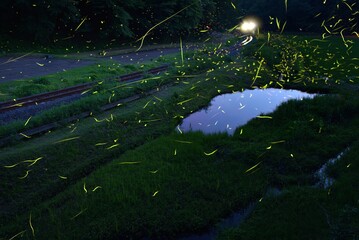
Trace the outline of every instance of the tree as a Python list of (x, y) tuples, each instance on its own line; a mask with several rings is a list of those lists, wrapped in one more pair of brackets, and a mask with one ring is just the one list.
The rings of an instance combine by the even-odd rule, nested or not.
[[(192, 31), (199, 28), (203, 25), (205, 25), (209, 18), (215, 9), (215, 4), (213, 0), (199, 0), (195, 1), (189, 0), (147, 0), (143, 13), (139, 14), (134, 12), (135, 19), (132, 23), (133, 29), (135, 29), (139, 36), (143, 35), (150, 28), (163, 21), (165, 21), (156, 27), (152, 32), (152, 37), (164, 37), (162, 36), (177, 37), (182, 35), (186, 35)], [(167, 21), (163, 20), (167, 19)]]
[(79, 30), (79, 32), (86, 35), (90, 37), (101, 38), (105, 39), (121, 37), (129, 37), (133, 36), (133, 32), (130, 28), (130, 22), (133, 18), (129, 12), (134, 9), (137, 11), (141, 11), (145, 3), (140, 0), (135, 0), (119, 2), (118, 0), (95, 0), (89, 1), (85, 0), (81, 0), (79, 4), (79, 10), (83, 19), (85, 19), (83, 26)]
[(59, 35), (59, 34), (68, 32), (77, 20), (78, 16), (78, 12), (76, 2), (69, 0), (61, 0), (63, 1), (51, 0), (44, 1), (38, 0), (29, 1), (23, 0), (2, 0), (0, 4), (0, 10), (2, 14), (0, 16), (0, 26), (3, 32), (15, 37), (43, 42), (55, 37), (55, 34)]

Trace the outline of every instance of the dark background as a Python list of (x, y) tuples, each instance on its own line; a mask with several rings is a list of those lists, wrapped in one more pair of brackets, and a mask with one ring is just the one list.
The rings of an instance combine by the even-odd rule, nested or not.
[[(300, 32), (328, 32), (338, 34), (343, 30), (344, 34), (349, 35), (358, 30), (358, 5), (355, 0), (287, 0), (235, 0), (231, 1), (215, 0), (88, 0), (69, 0), (1, 0), (0, 5), (0, 36), (8, 38), (44, 43), (55, 42), (69, 38), (80, 40), (110, 40), (115, 39), (125, 41), (136, 39), (143, 35), (148, 29), (173, 14), (190, 5), (182, 12), (159, 26), (151, 33), (151, 37), (159, 39), (200, 34), (200, 30), (224, 30), (230, 28), (239, 23), (242, 16), (254, 15), (262, 19), (262, 30), (280, 31), (276, 21), (276, 17), (282, 26), (286, 22), (285, 31)], [(82, 25), (76, 30), (82, 21)]]

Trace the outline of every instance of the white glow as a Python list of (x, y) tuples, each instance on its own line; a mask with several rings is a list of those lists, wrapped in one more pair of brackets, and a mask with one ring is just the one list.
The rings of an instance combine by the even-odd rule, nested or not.
[(254, 33), (257, 28), (258, 28), (258, 24), (255, 20), (251, 19), (247, 19), (249, 20), (244, 20), (240, 26), (239, 25), (239, 30), (244, 33)]
[(241, 42), (241, 45), (244, 46), (251, 42), (253, 39), (253, 37), (251, 36), (247, 36), (245, 40)]

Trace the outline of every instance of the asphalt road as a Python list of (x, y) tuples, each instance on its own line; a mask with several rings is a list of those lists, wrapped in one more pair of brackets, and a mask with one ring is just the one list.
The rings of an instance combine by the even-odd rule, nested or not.
[(0, 60), (0, 82), (23, 79), (34, 77), (38, 77), (59, 72), (68, 70), (73, 68), (85, 66), (96, 63), (99, 60), (111, 59), (123, 64), (143, 63), (159, 57), (161, 56), (179, 52), (180, 48), (165, 48), (161, 49), (157, 49), (137, 52), (109, 57), (94, 58), (94, 60), (84, 60), (60, 59), (56, 58), (46, 59), (43, 57), (25, 56), (17, 59), (16, 57), (11, 58), (1, 57)]

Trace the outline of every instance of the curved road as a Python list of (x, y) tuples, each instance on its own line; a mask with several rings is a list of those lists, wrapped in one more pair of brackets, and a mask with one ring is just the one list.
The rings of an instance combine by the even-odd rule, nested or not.
[(68, 70), (73, 68), (85, 66), (96, 63), (99, 60), (111, 59), (117, 61), (122, 64), (142, 63), (157, 58), (161, 56), (180, 52), (180, 48), (168, 48), (149, 50), (130, 53), (109, 57), (103, 57), (92, 60), (88, 60), (56, 59), (58, 58), (46, 59), (43, 57), (25, 56), (17, 59), (15, 58), (0, 57), (0, 83), (8, 81), (42, 76)]

